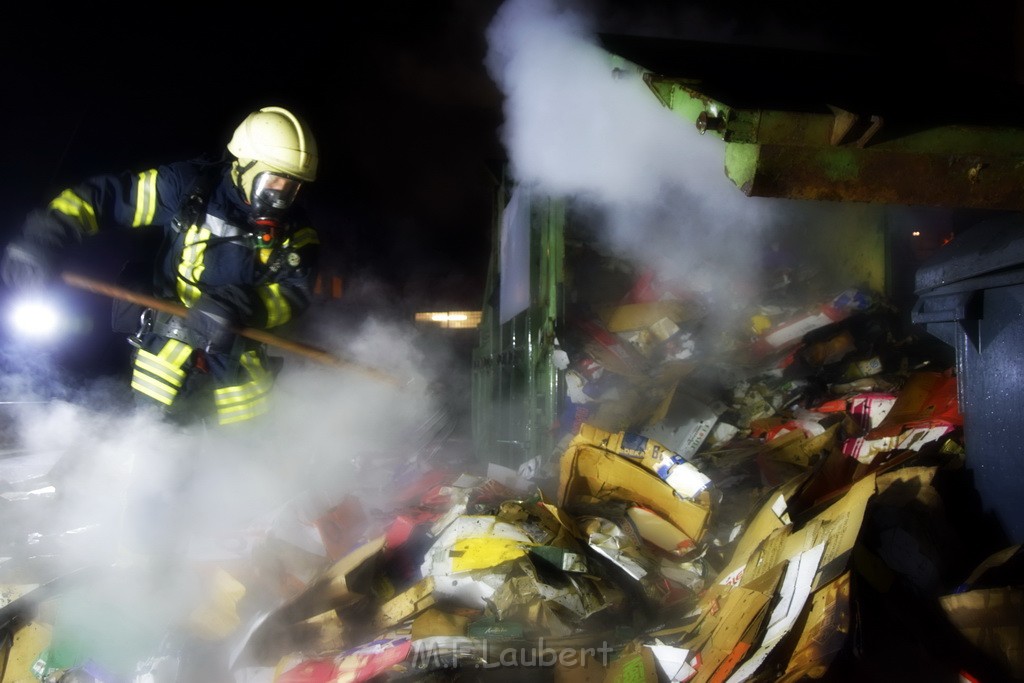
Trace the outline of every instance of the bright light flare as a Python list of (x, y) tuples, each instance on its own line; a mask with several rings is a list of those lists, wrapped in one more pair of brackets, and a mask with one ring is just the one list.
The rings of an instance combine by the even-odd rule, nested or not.
[(61, 331), (62, 315), (56, 305), (51, 301), (41, 298), (34, 298), (14, 301), (8, 315), (8, 322), (13, 332), (18, 336), (25, 339), (37, 341), (46, 341), (55, 339)]
[(420, 312), (415, 314), (415, 322), (423, 324), (430, 324), (449, 329), (464, 329), (475, 328), (480, 324), (482, 313), (481, 311), (435, 311), (431, 312)]

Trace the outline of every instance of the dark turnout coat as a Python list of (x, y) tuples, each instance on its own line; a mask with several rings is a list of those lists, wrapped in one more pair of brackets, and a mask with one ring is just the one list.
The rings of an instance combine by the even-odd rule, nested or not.
[[(52, 253), (106, 230), (163, 229), (165, 242), (153, 271), (153, 294), (192, 307), (204, 293), (228, 303), (242, 314), (241, 325), (264, 329), (281, 326), (308, 309), (315, 280), (319, 238), (299, 206), (293, 206), (283, 224), (273, 234), (256, 229), (250, 224), (248, 208), (238, 188), (231, 182), (229, 161), (192, 160), (167, 164), (138, 172), (96, 175), (61, 192), (45, 209), (31, 213), (26, 223), (23, 238)], [(263, 346), (240, 336), (226, 353), (208, 353), (201, 348), (183, 320), (154, 312), (139, 333), (133, 364), (132, 389), (172, 411), (180, 410), (181, 397), (196, 395), (199, 385), (207, 385), (221, 425), (243, 421), (265, 412), (273, 377)]]

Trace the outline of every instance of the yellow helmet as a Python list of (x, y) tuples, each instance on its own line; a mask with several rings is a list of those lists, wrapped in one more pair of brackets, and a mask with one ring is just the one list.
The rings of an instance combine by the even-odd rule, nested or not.
[(287, 109), (272, 106), (262, 108), (248, 115), (236, 129), (227, 147), (228, 151), (245, 164), (253, 162), (267, 170), (285, 175), (304, 182), (312, 182), (316, 178), (318, 155), (316, 140), (307, 124)]

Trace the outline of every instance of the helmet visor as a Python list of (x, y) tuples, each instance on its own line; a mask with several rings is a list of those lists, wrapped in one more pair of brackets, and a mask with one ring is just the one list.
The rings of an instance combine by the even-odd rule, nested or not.
[(253, 182), (252, 200), (253, 206), (261, 206), (277, 211), (283, 211), (289, 208), (293, 202), (301, 186), (301, 181), (279, 174), (268, 172), (263, 172), (258, 174)]

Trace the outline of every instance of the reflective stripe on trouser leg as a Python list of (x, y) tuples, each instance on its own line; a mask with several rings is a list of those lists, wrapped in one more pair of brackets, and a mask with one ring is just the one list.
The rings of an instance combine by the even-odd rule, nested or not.
[(266, 413), (268, 409), (268, 396), (272, 383), (272, 375), (263, 367), (258, 351), (246, 351), (240, 358), (241, 364), (249, 373), (251, 380), (245, 383), (216, 389), (214, 394), (219, 424), (225, 425), (250, 419)]
[(182, 367), (190, 357), (193, 349), (181, 341), (169, 339), (157, 354), (141, 349), (136, 353), (131, 384), (132, 389), (167, 406), (171, 405), (183, 385), (186, 374)]

